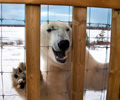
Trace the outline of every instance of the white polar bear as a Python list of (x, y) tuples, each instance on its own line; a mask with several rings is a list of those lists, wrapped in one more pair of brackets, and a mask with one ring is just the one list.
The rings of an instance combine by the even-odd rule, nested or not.
[[(72, 43), (72, 30), (69, 24), (64, 22), (58, 21), (55, 21), (51, 22), (45, 22), (41, 27), (41, 55), (43, 59), (46, 63), (42, 66), (41, 67), (42, 71), (41, 80), (41, 99), (39, 100), (67, 100), (65, 99), (70, 100), (71, 80), (71, 57), (70, 50)], [(103, 75), (107, 77), (107, 71), (102, 69), (107, 68), (108, 68), (108, 64), (105, 64), (99, 63), (91, 56), (87, 50), (86, 51), (86, 63), (87, 69), (91, 69), (93, 70), (88, 70), (86, 75), (87, 75), (85, 79), (85, 84), (86, 89), (88, 89), (97, 90), (106, 88), (106, 80), (103, 79)], [(19, 67), (16, 69), (14, 69), (12, 76), (13, 86), (16, 90), (20, 96), (25, 97), (26, 82), (25, 73), (25, 65), (24, 63), (20, 63)], [(19, 76), (23, 76), (21, 78), (20, 80)]]

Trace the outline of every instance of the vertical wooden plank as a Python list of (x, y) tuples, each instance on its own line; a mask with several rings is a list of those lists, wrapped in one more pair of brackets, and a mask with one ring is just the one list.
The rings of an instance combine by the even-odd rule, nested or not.
[(84, 81), (85, 67), (85, 58), (86, 42), (86, 22), (87, 8), (75, 7), (73, 7), (73, 58), (72, 73), (72, 85), (71, 96), (72, 100), (83, 100), (84, 85)]
[(112, 13), (112, 20), (111, 35), (111, 44), (110, 55), (109, 74), (108, 86), (107, 93), (107, 100), (119, 100), (119, 95), (120, 79), (120, 10), (114, 10), (113, 8)]
[(26, 58), (27, 74), (27, 100), (40, 100), (40, 5), (26, 5)]

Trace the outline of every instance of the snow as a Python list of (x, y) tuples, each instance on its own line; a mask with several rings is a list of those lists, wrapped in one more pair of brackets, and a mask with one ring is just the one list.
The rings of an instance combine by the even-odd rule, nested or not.
[[(0, 74), (0, 100), (22, 100), (19, 96), (18, 97), (16, 91), (12, 88), (11, 75), (12, 69), (17, 67), (19, 63), (20, 62), (24, 62), (25, 60), (25, 51), (24, 47), (25, 37), (25, 28), (23, 27), (2, 27), (2, 35), (3, 39), (2, 42), (10, 41), (9, 42), (13, 41), (14, 43), (14, 45), (9, 45), (5, 46), (5, 44), (2, 49), (0, 47), (0, 72), (4, 72), (2, 76), (2, 74)], [(104, 48), (96, 48), (95, 50), (89, 49), (88, 49), (93, 56), (96, 60), (103, 63), (105, 62), (109, 62), (109, 57), (110, 49), (107, 50), (107, 58), (106, 55), (106, 49)], [(106, 91), (98, 91), (100, 92), (92, 91), (86, 91), (84, 96), (84, 100), (105, 100), (106, 96)], [(102, 31), (100, 30), (93, 30), (89, 31), (87, 30), (88, 35), (90, 32), (92, 38), (93, 37), (94, 37)], [(23, 41), (23, 45), (17, 45), (16, 42), (17, 40), (21, 40)], [(106, 36), (110, 36), (110, 31), (105, 31), (108, 35)], [(4, 99), (3, 99), (2, 95), (4, 94), (5, 95)], [(91, 39), (91, 41), (95, 41), (95, 39)], [(1, 32), (1, 27), (0, 30)], [(3, 80), (3, 85), (2, 83)]]
[[(100, 34), (102, 30), (87, 30), (87, 36), (91, 37), (90, 38), (90, 42), (91, 42), (96, 40), (96, 36), (100, 36), (98, 35)], [(109, 38), (111, 35), (111, 31), (109, 31), (105, 30), (104, 33), (104, 37), (109, 37), (104, 39), (107, 41), (110, 41), (110, 38)]]
[[(2, 37), (2, 42), (14, 42), (14, 45), (3, 45), (3, 46), (2, 50), (0, 47), (0, 73), (2, 69), (3, 74), (0, 74), (0, 96), (0, 100), (18, 100), (22, 100), (21, 98), (12, 87), (11, 74), (12, 70), (18, 66), (19, 62), (24, 62), (25, 60), (25, 50), (23, 46), (24, 46), (25, 30), (25, 28), (23, 27), (2, 27), (1, 29), (0, 27), (0, 32), (2, 29), (2, 33), (1, 34), (3, 38)], [(23, 45), (17, 45), (16, 42), (17, 40), (21, 40), (23, 41)], [(1, 95), (5, 95), (4, 98), (4, 99), (3, 98)], [(2, 83), (3, 81), (3, 85)]]
[[(109, 47), (107, 51), (106, 52), (106, 48), (101, 48), (103, 49), (90, 50), (89, 51), (92, 55), (97, 61), (102, 63), (109, 62), (109, 59), (110, 49)], [(106, 55), (107, 55), (107, 56), (106, 57)]]
[[(24, 49), (19, 47), (4, 47), (2, 50), (2, 69), (3, 73), (2, 77), (0, 74), (0, 95), (4, 94), (5, 95), (6, 95), (4, 99), (0, 99), (1, 100), (23, 100), (21, 99), (20, 99), (19, 95), (18, 97), (16, 91), (12, 88), (11, 73), (13, 68), (16, 68), (18, 66), (19, 62), (24, 61)], [(3, 84), (2, 86), (2, 82), (3, 80)]]
[(87, 91), (84, 96), (84, 100), (106, 100), (106, 91), (99, 92), (91, 91)]

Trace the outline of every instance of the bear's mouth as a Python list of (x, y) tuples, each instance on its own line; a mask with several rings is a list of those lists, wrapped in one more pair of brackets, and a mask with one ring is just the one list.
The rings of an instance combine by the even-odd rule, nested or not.
[(65, 63), (67, 58), (66, 53), (65, 55), (65, 51), (55, 51), (52, 47), (55, 57), (56, 61), (57, 61), (61, 63)]

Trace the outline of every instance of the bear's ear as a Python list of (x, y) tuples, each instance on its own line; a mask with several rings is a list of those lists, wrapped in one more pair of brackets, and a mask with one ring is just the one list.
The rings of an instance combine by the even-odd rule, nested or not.
[(72, 22), (69, 22), (69, 25), (72, 29)]

